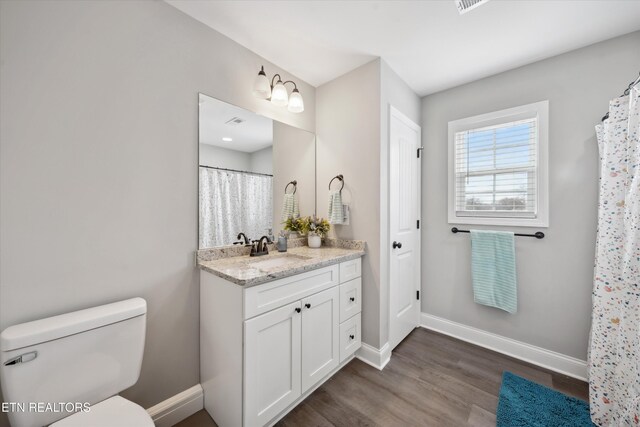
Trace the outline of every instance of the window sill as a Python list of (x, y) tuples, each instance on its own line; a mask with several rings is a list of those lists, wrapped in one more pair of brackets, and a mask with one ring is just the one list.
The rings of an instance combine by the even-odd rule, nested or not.
[(529, 218), (506, 218), (484, 217), (461, 217), (455, 216), (448, 218), (448, 224), (457, 225), (486, 225), (495, 226), (518, 227), (529, 227), (548, 228), (549, 226), (548, 221), (541, 218), (537, 218), (533, 219)]

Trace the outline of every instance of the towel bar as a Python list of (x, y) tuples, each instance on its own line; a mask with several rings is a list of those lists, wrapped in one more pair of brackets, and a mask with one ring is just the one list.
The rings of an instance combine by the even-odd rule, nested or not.
[[(538, 239), (543, 239), (546, 235), (542, 232), (539, 231), (534, 234), (528, 234), (514, 233), (514, 236), (533, 237), (537, 238)], [(470, 230), (461, 230), (456, 227), (451, 228), (452, 233), (470, 233)]]

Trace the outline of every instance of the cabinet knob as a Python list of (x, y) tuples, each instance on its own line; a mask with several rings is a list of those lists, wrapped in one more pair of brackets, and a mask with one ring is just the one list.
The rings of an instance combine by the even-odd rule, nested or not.
[(351, 338), (349, 339), (353, 339), (356, 337), (353, 335), (348, 336)]
[(393, 249), (400, 248), (402, 248), (402, 244), (403, 243), (394, 241), (392, 245)]
[(310, 303), (306, 303), (305, 306), (307, 309), (311, 307), (311, 304)]
[(297, 307), (298, 308), (295, 308), (296, 313), (300, 313), (301, 312), (301, 308)]
[(354, 302), (355, 301), (355, 297), (350, 297), (350, 301)]

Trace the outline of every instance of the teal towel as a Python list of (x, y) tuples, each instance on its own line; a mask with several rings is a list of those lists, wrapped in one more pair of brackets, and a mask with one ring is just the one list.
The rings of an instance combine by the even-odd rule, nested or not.
[(514, 234), (510, 232), (471, 230), (472, 260), (472, 273), (474, 296), (474, 301), (477, 303), (498, 308), (514, 314), (517, 310), (517, 291), (515, 259)]

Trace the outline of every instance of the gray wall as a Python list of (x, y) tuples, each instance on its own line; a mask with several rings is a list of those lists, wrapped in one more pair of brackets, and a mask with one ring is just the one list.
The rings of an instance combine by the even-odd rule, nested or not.
[[(581, 359), (586, 359), (590, 323), (593, 264), (596, 226), (598, 179), (598, 154), (594, 128), (607, 110), (609, 99), (619, 95), (629, 82), (637, 76), (640, 59), (640, 31), (625, 36), (603, 42), (423, 98), (422, 124), (424, 152), (422, 188), (422, 213), (424, 224), (422, 236), (422, 311), (427, 313)], [(450, 232), (451, 225), (447, 224), (447, 123), (453, 120), (547, 99), (550, 104), (550, 129), (549, 138), (550, 160), (550, 228), (543, 230), (547, 235), (544, 240), (516, 238), (519, 307), (517, 314), (511, 315), (496, 309), (474, 304), (471, 285), (470, 264), (470, 245), (468, 235), (455, 235)]]
[(389, 138), (388, 129), (390, 104), (419, 124), (420, 119), (421, 100), (382, 59), (376, 59), (317, 88), (317, 167), (318, 215), (326, 217), (328, 208), (328, 183), (336, 174), (344, 174), (345, 184), (342, 201), (350, 204), (350, 225), (334, 225), (331, 235), (341, 238), (365, 240), (367, 244), (367, 253), (363, 259), (363, 310), (362, 333), (364, 342), (378, 349), (388, 342), (389, 328), (389, 302), (388, 198)]
[[(273, 153), (273, 168), (274, 172), (273, 187), (273, 232), (275, 237), (283, 227), (281, 219), (285, 186), (290, 182), (296, 179), (297, 183), (296, 195), (299, 205), (300, 216), (309, 216), (315, 213), (316, 196), (315, 187), (316, 183), (315, 166), (315, 135), (274, 121), (273, 132), (274, 136)], [(291, 186), (288, 191), (292, 191)]]
[(273, 146), (270, 146), (254, 152), (250, 154), (250, 170), (257, 173), (269, 174), (273, 174), (274, 159), (273, 158)]
[[(0, 6), (0, 236), (0, 329), (18, 323), (135, 296), (144, 297), (148, 303), (148, 323), (144, 359), (140, 381), (123, 395), (147, 408), (199, 382), (198, 274), (193, 262), (197, 239), (198, 92), (202, 93), (311, 131), (315, 129), (315, 89), (161, 1), (1, 1)], [(280, 72), (285, 80), (294, 79), (305, 99), (306, 112), (295, 115), (252, 96), (252, 84), (261, 64), (271, 73)]]
[[(343, 173), (345, 185), (342, 192), (343, 202), (350, 204), (350, 225), (339, 225), (332, 227), (331, 235), (346, 239), (358, 239), (367, 241), (366, 254), (362, 260), (362, 291), (363, 295), (362, 324), (363, 341), (376, 348), (380, 347), (380, 150), (380, 61), (379, 58), (321, 86), (316, 89), (317, 187), (318, 215), (326, 218), (328, 211), (328, 184), (332, 177)], [(339, 184), (334, 180), (334, 187)]]
[(199, 165), (206, 166), (233, 169), (244, 171), (252, 171), (252, 153), (242, 152), (244, 151), (233, 150), (201, 143), (199, 146)]
[(273, 147), (271, 146), (262, 149), (251, 153), (236, 150), (232, 150), (207, 144), (199, 144), (199, 165), (215, 167), (267, 174), (273, 174)]

